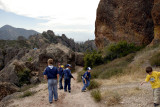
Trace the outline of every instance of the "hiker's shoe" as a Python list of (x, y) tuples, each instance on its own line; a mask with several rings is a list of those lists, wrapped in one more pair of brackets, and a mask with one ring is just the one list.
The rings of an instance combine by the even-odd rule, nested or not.
[(86, 90), (82, 90), (82, 92), (86, 92)]
[(70, 89), (68, 92), (71, 93)]
[(159, 107), (159, 104), (154, 103), (154, 107)]
[(49, 102), (51, 104), (54, 102)]
[(64, 92), (67, 92), (67, 90), (64, 90)]
[(58, 99), (57, 99), (53, 101), (58, 101)]
[(59, 88), (57, 89), (62, 90), (64, 88)]

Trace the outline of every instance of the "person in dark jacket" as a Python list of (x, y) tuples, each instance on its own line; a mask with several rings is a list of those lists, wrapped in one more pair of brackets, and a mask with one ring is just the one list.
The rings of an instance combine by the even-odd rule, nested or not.
[(91, 76), (90, 71), (91, 73), (91, 68), (89, 67), (88, 66), (87, 70), (82, 77), (82, 80), (84, 85), (82, 89), (82, 92), (85, 92), (87, 87), (90, 85), (90, 80)]
[(61, 66), (59, 62), (58, 66), (59, 78), (59, 88), (60, 90), (63, 89), (62, 81), (63, 77), (63, 65)]
[(45, 71), (43, 73), (45, 79), (48, 80), (48, 85), (49, 99), (49, 101), (50, 105), (53, 101), (53, 93), (54, 95), (54, 100), (57, 101), (58, 100), (57, 85), (58, 78), (59, 76), (57, 68), (53, 66), (53, 59), (48, 59), (48, 67), (46, 67)]
[(71, 72), (70, 68), (71, 70), (71, 66), (72, 65), (68, 64), (67, 63), (66, 68), (64, 71), (64, 91), (67, 92), (67, 85), (68, 87), (68, 91), (70, 94), (71, 90), (71, 78), (75, 79), (74, 80), (76, 79), (72, 76)]

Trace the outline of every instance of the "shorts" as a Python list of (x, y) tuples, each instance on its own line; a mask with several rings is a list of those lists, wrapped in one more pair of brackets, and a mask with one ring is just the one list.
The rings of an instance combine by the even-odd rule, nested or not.
[(154, 90), (153, 88), (153, 93), (154, 103), (159, 104), (160, 104), (160, 88), (155, 88)]

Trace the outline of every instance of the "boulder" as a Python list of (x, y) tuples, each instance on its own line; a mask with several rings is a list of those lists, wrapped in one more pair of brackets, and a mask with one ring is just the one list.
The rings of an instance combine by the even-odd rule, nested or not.
[(75, 61), (76, 65), (80, 66), (84, 66), (84, 55), (85, 54), (76, 52), (75, 54), (76, 56)]
[(154, 25), (151, 13), (153, 7), (154, 1), (152, 0), (146, 0), (148, 1), (140, 0), (100, 0), (100, 2), (97, 9), (97, 13), (95, 27), (96, 45), (98, 48), (102, 48), (106, 45), (110, 43), (122, 41), (126, 41), (129, 43), (134, 43), (138, 45), (146, 45), (150, 44), (154, 37)]
[(36, 84), (40, 82), (39, 78), (37, 76), (33, 76), (30, 80), (31, 85), (32, 84)]

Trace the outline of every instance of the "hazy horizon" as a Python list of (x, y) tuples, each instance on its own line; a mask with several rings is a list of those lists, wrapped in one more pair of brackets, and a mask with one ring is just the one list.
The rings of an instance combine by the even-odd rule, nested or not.
[(80, 41), (93, 40), (95, 39), (94, 30), (95, 30), (96, 10), (98, 6), (99, 0), (93, 0), (95, 1), (89, 0), (78, 0), (80, 1), (70, 0), (67, 1), (63, 0), (40, 0), (42, 1), (37, 0), (31, 1), (33, 0), (13, 0), (15, 1), (7, 0), (0, 0), (0, 12), (1, 16), (0, 25), (1, 27), (5, 25), (10, 25), (17, 28), (23, 28), (29, 30), (34, 30), (41, 33), (44, 31), (51, 30), (56, 34), (59, 35), (65, 34), (68, 38), (72, 38), (76, 41)]

